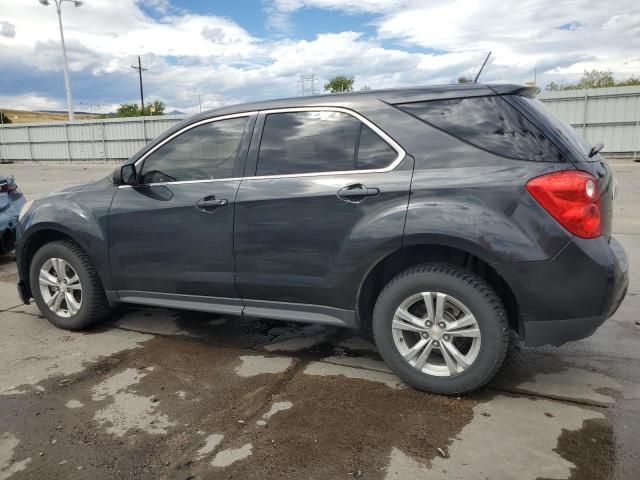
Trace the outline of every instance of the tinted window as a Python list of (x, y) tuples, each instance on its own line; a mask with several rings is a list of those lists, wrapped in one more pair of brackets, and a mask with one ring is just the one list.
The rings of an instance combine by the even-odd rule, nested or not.
[(142, 182), (147, 183), (228, 178), (234, 176), (234, 169), (241, 138), (248, 119), (246, 117), (208, 123), (188, 130), (161, 147), (144, 160), (142, 175)]
[(363, 124), (362, 127), (360, 140), (358, 149), (356, 169), (373, 169), (384, 168), (390, 165), (398, 155), (396, 151), (370, 128)]
[(267, 115), (263, 131), (258, 160), (257, 175), (269, 175), (292, 174), (350, 170), (354, 169), (354, 158), (360, 122), (352, 116), (343, 112), (311, 111), (307, 112), (276, 113)]
[(562, 155), (537, 127), (499, 96), (481, 97), (420, 102), (399, 105), (400, 108), (437, 127), (476, 146), (501, 156), (524, 160), (549, 161), (563, 161)]
[(568, 124), (561, 119), (552, 111), (539, 100), (517, 96), (516, 101), (523, 105), (524, 108), (530, 111), (544, 122), (550, 128), (557, 133), (561, 137), (563, 141), (570, 144), (583, 154), (582, 156), (577, 156), (576, 160), (581, 161), (595, 161), (599, 160), (597, 155), (589, 159), (588, 155), (592, 147), (581, 135)]

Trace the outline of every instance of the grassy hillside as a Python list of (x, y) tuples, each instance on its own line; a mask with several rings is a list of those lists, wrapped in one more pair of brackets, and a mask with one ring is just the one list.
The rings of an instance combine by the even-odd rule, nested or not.
[[(10, 119), (12, 123), (41, 122), (56, 122), (69, 120), (67, 113), (38, 112), (21, 110), (2, 109), (2, 112)], [(76, 114), (75, 117), (77, 120), (99, 118), (99, 115), (81, 114)]]

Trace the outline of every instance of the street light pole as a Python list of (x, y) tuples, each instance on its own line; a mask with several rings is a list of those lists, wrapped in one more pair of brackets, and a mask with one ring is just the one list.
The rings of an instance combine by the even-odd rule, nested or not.
[[(66, 1), (73, 3), (75, 7), (79, 7), (82, 5), (82, 1), (76, 0), (53, 0), (56, 6), (58, 16), (60, 33), (64, 64), (64, 75), (67, 103), (69, 122), (74, 120), (73, 102), (70, 79), (69, 75), (66, 49), (63, 30), (61, 5)], [(50, 0), (38, 0), (42, 5), (46, 6), (50, 5)]]

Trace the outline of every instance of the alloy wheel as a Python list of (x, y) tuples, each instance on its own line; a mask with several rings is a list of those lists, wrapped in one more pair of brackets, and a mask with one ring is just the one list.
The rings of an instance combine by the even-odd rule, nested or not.
[(481, 342), (481, 333), (477, 320), (470, 310), (459, 300), (449, 295), (439, 292), (421, 292), (405, 299), (396, 309), (391, 326), (394, 344), (401, 355), (411, 366), (425, 374), (436, 376), (453, 376), (461, 373), (473, 365), (479, 354)]
[(50, 310), (58, 316), (67, 318), (77, 314), (80, 309), (82, 302), (82, 287), (78, 274), (68, 262), (60, 258), (51, 258), (44, 262), (39, 273), (39, 281), (40, 289), (43, 299)]

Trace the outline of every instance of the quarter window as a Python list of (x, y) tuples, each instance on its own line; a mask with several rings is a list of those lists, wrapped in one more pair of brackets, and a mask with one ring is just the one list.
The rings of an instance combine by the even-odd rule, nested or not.
[(211, 122), (189, 129), (164, 145), (147, 157), (144, 162), (141, 179), (142, 183), (153, 183), (196, 180), (220, 179), (233, 177), (241, 139), (249, 117), (236, 118)]
[(397, 105), (403, 110), (434, 126), (489, 152), (502, 156), (522, 160), (549, 161), (563, 161), (563, 156), (535, 125), (500, 96), (492, 96), (419, 102)]
[(370, 128), (362, 123), (361, 134), (358, 149), (356, 169), (375, 169), (384, 168), (390, 165), (398, 155), (396, 151), (385, 141)]

